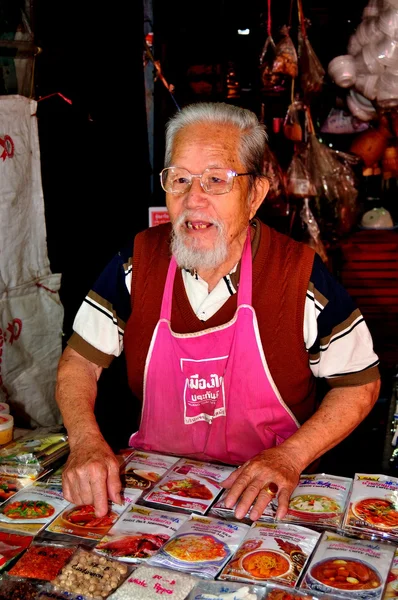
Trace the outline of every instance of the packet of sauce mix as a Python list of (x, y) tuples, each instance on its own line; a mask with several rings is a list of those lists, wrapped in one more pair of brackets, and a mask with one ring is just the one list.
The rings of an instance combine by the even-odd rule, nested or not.
[(0, 572), (7, 568), (11, 561), (24, 551), (30, 544), (34, 540), (33, 536), (22, 535), (0, 531)]
[(343, 528), (358, 535), (374, 536), (391, 539), (391, 541), (398, 541), (398, 479), (393, 477), (380, 474), (374, 474), (356, 473), (354, 478), (347, 508), (343, 522)]
[(234, 471), (236, 467), (222, 465), (181, 458), (149, 492), (143, 494), (142, 499), (146, 502), (158, 505), (168, 505), (182, 510), (204, 514), (214, 502), (223, 489), (220, 483)]
[(378, 540), (368, 540), (344, 536), (332, 531), (324, 531), (318, 545), (305, 570), (303, 578), (300, 584), (300, 588), (313, 590), (323, 593), (334, 593), (341, 596), (366, 600), (376, 600), (382, 597), (384, 591), (396, 548), (392, 545)]
[(187, 519), (189, 515), (168, 511), (164, 511), (133, 504), (124, 513), (117, 522), (108, 532), (95, 547), (96, 552), (127, 562), (140, 562), (150, 557), (164, 544), (170, 539)]
[(77, 549), (77, 546), (70, 546), (34, 541), (23, 555), (9, 571), (9, 575), (51, 581), (55, 578)]
[(139, 490), (131, 490), (122, 492), (123, 505), (119, 505), (110, 501), (108, 513), (103, 517), (97, 518), (95, 514), (95, 510), (93, 505), (79, 505), (69, 504), (61, 514), (47, 526), (46, 531), (54, 534), (63, 535), (70, 535), (84, 539), (95, 540), (100, 540), (116, 522), (129, 505), (136, 501), (140, 494)]
[(0, 506), (0, 528), (25, 533), (31, 533), (34, 535), (40, 531), (61, 512), (69, 505), (68, 501), (63, 498), (62, 491), (59, 486), (51, 486), (41, 483), (37, 483), (21, 490)]
[[(235, 514), (234, 514), (237, 503), (231, 508), (227, 508), (225, 505), (225, 499), (229, 491), (230, 490), (225, 489), (222, 493), (218, 500), (214, 504), (211, 508), (208, 514), (211, 516), (219, 516), (226, 519), (235, 519)], [(272, 502), (270, 502), (264, 510), (259, 520), (261, 521), (272, 522), (274, 521), (276, 510)], [(250, 524), (252, 523), (249, 516), (252, 506), (250, 508), (245, 516), (244, 520)]]
[(223, 581), (213, 581), (203, 580), (198, 583), (186, 600), (263, 600), (266, 596), (266, 591), (264, 587)]
[(162, 597), (177, 600), (185, 600), (187, 596), (197, 582), (198, 579), (188, 574), (173, 572), (166, 568), (152, 567), (145, 565), (139, 565), (114, 593), (110, 596), (110, 600), (126, 600), (130, 599), (139, 600), (157, 600)]
[(148, 559), (147, 564), (166, 567), (172, 569), (193, 574), (205, 578), (213, 579), (235, 552), (250, 527), (240, 522), (231, 522), (220, 519), (196, 515), (193, 515), (181, 526), (177, 532), (155, 555)]
[(398, 598), (398, 549), (396, 549), (390, 571), (387, 578), (387, 582), (383, 597), (383, 600), (386, 600), (392, 598)]
[(314, 549), (320, 537), (320, 533), (298, 525), (281, 523), (270, 524), (257, 521), (253, 523), (241, 544), (230, 561), (223, 569), (219, 575), (219, 579), (264, 583), (270, 580), (276, 580), (285, 585), (294, 587), (303, 569)]
[(288, 512), (282, 521), (295, 522), (325, 528), (333, 527), (337, 528), (341, 527), (347, 505), (349, 495), (353, 480), (352, 478), (342, 477), (322, 473), (318, 474), (302, 474), (299, 483), (291, 495)]
[(130, 453), (121, 469), (121, 477), (122, 485), (126, 488), (138, 489), (142, 491), (147, 491), (153, 487), (155, 483), (159, 481), (163, 476), (180, 458), (171, 456), (138, 450), (134, 450), (130, 449)]

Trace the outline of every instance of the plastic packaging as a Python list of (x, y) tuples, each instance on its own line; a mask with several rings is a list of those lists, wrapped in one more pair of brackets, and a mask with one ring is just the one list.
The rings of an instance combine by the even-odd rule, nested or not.
[(299, 113), (303, 110), (303, 106), (302, 102), (296, 100), (289, 105), (284, 121), (283, 130), (285, 137), (295, 142), (302, 141), (303, 137), (303, 133), (302, 128), (300, 122), (300, 118)]
[(13, 575), (20, 577), (51, 581), (55, 578), (77, 549), (77, 546), (59, 545), (61, 544), (34, 541), (29, 547), (23, 555), (9, 571), (9, 575)]
[(117, 589), (129, 574), (129, 567), (123, 563), (100, 556), (87, 547), (80, 546), (70, 560), (65, 565), (52, 583), (59, 591), (68, 591), (81, 594), (85, 597), (90, 598), (106, 598)]
[(282, 73), (293, 78), (298, 75), (298, 60), (296, 50), (289, 34), (289, 29), (286, 25), (281, 28), (282, 37), (275, 47), (275, 59), (273, 65), (273, 73)]
[(260, 58), (260, 62), (261, 78), (263, 86), (262, 91), (265, 92), (272, 92), (276, 93), (284, 90), (284, 74), (280, 72), (275, 72), (273, 68), (276, 57), (276, 45), (271, 35), (269, 35), (266, 40)]
[(9, 404), (1, 402), (0, 403), (0, 413), (5, 413), (9, 414), (10, 413), (10, 409)]
[(202, 581), (197, 584), (188, 597), (188, 600), (259, 600), (264, 598), (266, 591), (264, 586), (261, 587), (253, 585), (234, 582), (208, 581)]

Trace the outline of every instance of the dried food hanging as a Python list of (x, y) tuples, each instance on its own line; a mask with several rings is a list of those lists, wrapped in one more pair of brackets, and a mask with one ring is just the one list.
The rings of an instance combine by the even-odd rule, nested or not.
[(280, 32), (282, 36), (276, 45), (275, 50), (275, 57), (273, 65), (273, 73), (281, 73), (289, 76), (293, 78), (297, 77), (298, 73), (298, 59), (296, 49), (290, 36), (289, 31), (290, 27), (286, 25), (283, 25)]
[(260, 69), (262, 84), (262, 92), (267, 94), (278, 93), (285, 90), (285, 85), (284, 87), (285, 76), (282, 71), (276, 72), (274, 69), (274, 63), (277, 57), (276, 50), (276, 45), (272, 36), (271, 2), (271, 0), (268, 0), (267, 32), (267, 36), (260, 58)]
[(308, 38), (307, 31), (307, 24), (303, 13), (302, 0), (297, 0), (298, 6), (299, 31), (298, 34), (298, 56), (300, 76), (300, 82), (304, 101), (308, 103), (311, 96), (321, 91), (324, 81), (325, 71), (314, 50)]

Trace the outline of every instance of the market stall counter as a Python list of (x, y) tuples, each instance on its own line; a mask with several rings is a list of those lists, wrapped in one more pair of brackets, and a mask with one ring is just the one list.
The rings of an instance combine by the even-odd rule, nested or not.
[(224, 502), (226, 492), (221, 484), (236, 467), (130, 448), (117, 452), (123, 489), (121, 506), (110, 502), (107, 515), (97, 519), (92, 505), (72, 505), (62, 495), (62, 470), (68, 451), (67, 436), (60, 431), (42, 430), (27, 432), (0, 450), (0, 487), (3, 492), (0, 505), (0, 600), (37, 598), (83, 600), (147, 600), (168, 597), (178, 600), (250, 600), (339, 599), (381, 600), (398, 596), (398, 479), (381, 474), (355, 473), (352, 478), (323, 473), (303, 474), (291, 497), (287, 516), (276, 521), (277, 498), (270, 503), (259, 520), (253, 523), (248, 516), (238, 521)]

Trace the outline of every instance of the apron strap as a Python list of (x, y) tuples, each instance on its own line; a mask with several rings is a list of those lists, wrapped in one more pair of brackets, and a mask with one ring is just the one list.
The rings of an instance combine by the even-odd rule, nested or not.
[(171, 321), (171, 311), (173, 290), (174, 280), (177, 267), (177, 264), (173, 256), (169, 264), (168, 270), (163, 296), (160, 314), (160, 319), (166, 319), (167, 321)]
[(252, 261), (251, 242), (250, 227), (249, 225), (243, 250), (241, 262), (240, 279), (238, 289), (237, 307), (243, 304), (252, 305)]

